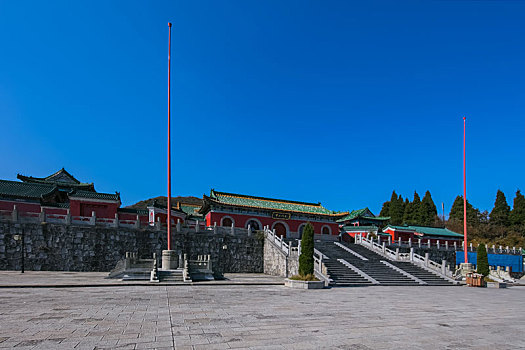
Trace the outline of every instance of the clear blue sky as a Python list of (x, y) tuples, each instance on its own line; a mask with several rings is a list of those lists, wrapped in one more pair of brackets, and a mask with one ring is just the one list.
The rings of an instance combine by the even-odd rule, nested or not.
[(512, 1), (98, 1), (0, 1), (0, 179), (15, 179), (17, 173), (42, 177), (64, 167), (82, 181), (94, 182), (98, 191), (121, 192), (124, 206), (166, 192), (167, 57), (168, 21), (173, 21), (172, 46), (173, 194), (200, 196), (213, 188), (217, 190), (322, 203), (331, 210), (348, 210), (368, 206), (377, 214), (393, 190), (411, 198), (415, 189), (422, 195), (429, 188), (438, 207), (444, 200), (447, 213), (456, 195), (462, 194), (462, 116), (468, 116), (468, 199), (478, 208), (491, 210), (498, 187), (504, 191), (510, 204), (517, 188), (525, 189), (525, 1)]

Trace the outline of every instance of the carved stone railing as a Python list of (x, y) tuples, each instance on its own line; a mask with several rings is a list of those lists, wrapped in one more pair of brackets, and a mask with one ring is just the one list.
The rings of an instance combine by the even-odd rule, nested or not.
[[(270, 230), (267, 225), (264, 229), (265, 234), (267, 238), (268, 239), (273, 243), (279, 247), (287, 256), (290, 254), (290, 244), (286, 243), (283, 238), (277, 235), (276, 236), (275, 230)], [(298, 248), (298, 252), (300, 255), (300, 244)]]
[(321, 252), (314, 248), (314, 273), (317, 278), (325, 282), (325, 286), (327, 286), (333, 281), (330, 277), (327, 271), (327, 269), (324, 263), (324, 259), (329, 259), (323, 254)]
[(451, 281), (453, 281), (453, 272), (448, 268), (446, 260), (444, 260), (440, 263), (433, 261), (429, 259), (429, 254), (426, 252), (424, 257), (414, 253), (414, 249), (410, 248), (410, 253), (400, 253), (398, 248), (394, 251), (390, 249), (386, 248), (386, 242), (379, 243), (370, 238), (364, 237), (361, 235), (357, 235), (355, 240), (356, 244), (360, 244), (377, 253), (393, 261), (405, 261), (421, 267), (426, 270), (434, 273)]

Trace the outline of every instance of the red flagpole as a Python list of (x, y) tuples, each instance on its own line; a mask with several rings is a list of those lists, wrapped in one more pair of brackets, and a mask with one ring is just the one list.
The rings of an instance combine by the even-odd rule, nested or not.
[(468, 264), (467, 242), (467, 224), (466, 191), (466, 141), (465, 143), (466, 137), (466, 119), (467, 118), (463, 117), (464, 125), (464, 129), (463, 160), (464, 194), (463, 198), (464, 210), (464, 262)]
[(168, 22), (169, 32), (169, 41), (168, 64), (168, 145), (167, 154), (168, 158), (167, 171), (167, 182), (168, 187), (167, 202), (167, 249), (171, 251), (171, 136), (170, 129), (171, 131), (170, 118), (170, 114), (171, 110), (170, 103), (170, 90), (171, 86), (170, 82), (171, 76), (171, 30), (172, 24)]

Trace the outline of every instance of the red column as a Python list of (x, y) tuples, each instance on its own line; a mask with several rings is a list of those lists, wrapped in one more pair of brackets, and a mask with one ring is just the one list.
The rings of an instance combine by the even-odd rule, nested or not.
[(170, 110), (171, 112), (170, 103), (170, 91), (171, 83), (170, 85), (171, 71), (171, 62), (170, 58), (171, 54), (171, 28), (172, 24), (168, 22), (169, 30), (169, 41), (168, 64), (168, 147), (167, 154), (168, 158), (167, 171), (168, 192), (167, 197), (167, 249), (171, 251), (171, 146), (171, 140), (170, 127), (171, 129), (170, 120)]
[(463, 157), (464, 163), (463, 161), (464, 193), (464, 197), (463, 195), (464, 203), (464, 256), (464, 262), (468, 264), (467, 242), (467, 218), (466, 197), (466, 141), (465, 143), (466, 137), (466, 119), (467, 118), (463, 117), (464, 125), (464, 130)]

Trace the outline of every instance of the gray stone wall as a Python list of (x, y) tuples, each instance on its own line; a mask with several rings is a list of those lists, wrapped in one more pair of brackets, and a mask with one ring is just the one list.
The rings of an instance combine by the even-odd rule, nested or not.
[(287, 277), (298, 274), (298, 269), (299, 261), (297, 253), (293, 251), (288, 257), (284, 251), (269, 239), (264, 239), (264, 273), (266, 274), (283, 277)]
[[(140, 258), (150, 258), (155, 251), (160, 258), (161, 251), (167, 248), (166, 232), (148, 228), (115, 228), (78, 225), (0, 222), (0, 270), (21, 270), (21, 241), (14, 241), (14, 235), (24, 235), (25, 247), (25, 269), (30, 270), (82, 271), (110, 271), (120, 259), (124, 258), (126, 251), (137, 252)], [(181, 232), (174, 232), (172, 239), (172, 249), (187, 254), (189, 259), (196, 259), (197, 255), (211, 255), (214, 271), (219, 275), (226, 272), (249, 272), (258, 273), (263, 272), (263, 240), (261, 236), (244, 234), (234, 235), (223, 232), (214, 234), (213, 231), (196, 232), (182, 227)]]

